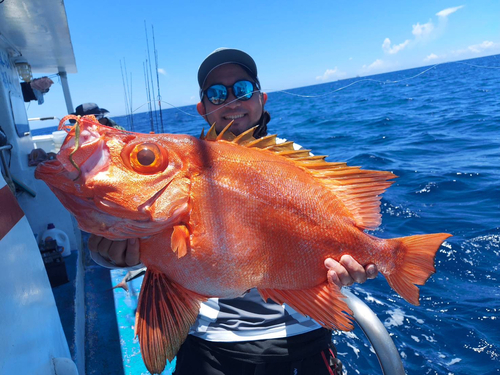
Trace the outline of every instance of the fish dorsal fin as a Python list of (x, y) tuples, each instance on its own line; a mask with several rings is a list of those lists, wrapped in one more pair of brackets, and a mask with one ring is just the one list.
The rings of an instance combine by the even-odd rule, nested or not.
[(203, 138), (201, 139), (204, 139), (208, 141), (213, 141), (217, 140), (217, 133), (215, 129), (216, 124), (214, 122), (213, 124), (208, 131), (206, 136)]
[(377, 228), (381, 223), (380, 206), (381, 195), (393, 182), (388, 180), (398, 177), (390, 172), (382, 171), (364, 170), (356, 166), (349, 166), (345, 163), (339, 162), (329, 162), (325, 161), (326, 156), (311, 156), (309, 150), (302, 149), (296, 150), (292, 141), (276, 143), (276, 134), (257, 139), (253, 135), (256, 127), (252, 128), (237, 136), (233, 135), (229, 130), (231, 123), (217, 136), (209, 136), (211, 131), (215, 132), (215, 123), (204, 138), (211, 141), (225, 140), (249, 148), (258, 148), (270, 151), (280, 156), (288, 159), (311, 174), (318, 179), (343, 203), (353, 216), (356, 226), (362, 229), (372, 230)]
[[(387, 180), (398, 177), (390, 172), (367, 170), (363, 170), (358, 167), (351, 167), (345, 165), (338, 165), (331, 169), (316, 169), (312, 170), (313, 174), (323, 182), (343, 203), (352, 214), (357, 226), (362, 229), (372, 230), (377, 228), (381, 222), (380, 205), (381, 195), (393, 182)], [(341, 163), (332, 163), (335, 164), (343, 164)]]
[(235, 135), (229, 131), (229, 129), (232, 125), (234, 122), (234, 120), (233, 120), (221, 131), (217, 137), (216, 141), (223, 140), (231, 141), (235, 139)]
[(240, 145), (245, 146), (252, 142), (253, 142), (257, 139), (253, 137), (254, 131), (255, 131), (257, 127), (256, 126), (254, 127), (249, 129), (237, 136), (232, 142), (236, 143)]

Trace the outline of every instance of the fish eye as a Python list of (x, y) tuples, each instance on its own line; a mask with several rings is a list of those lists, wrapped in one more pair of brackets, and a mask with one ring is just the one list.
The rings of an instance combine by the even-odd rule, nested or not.
[(168, 155), (166, 150), (153, 143), (140, 143), (133, 148), (130, 154), (130, 164), (136, 172), (147, 174), (153, 174), (164, 170), (168, 163)]
[(156, 157), (155, 152), (147, 148), (142, 148), (137, 154), (137, 160), (141, 166), (148, 166), (152, 164), (155, 161)]

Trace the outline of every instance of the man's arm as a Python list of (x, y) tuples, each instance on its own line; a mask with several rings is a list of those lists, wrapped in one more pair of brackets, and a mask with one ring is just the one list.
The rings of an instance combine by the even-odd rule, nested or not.
[[(112, 266), (121, 267), (132, 267), (140, 264), (140, 247), (138, 239), (131, 239), (120, 241), (112, 241), (100, 236), (91, 235), (88, 242), (89, 250), (97, 254)], [(355, 260), (349, 255), (343, 255), (339, 262), (330, 258), (326, 259), (324, 263), (328, 271), (327, 276), (330, 282), (337, 285), (339, 287), (352, 285), (354, 282), (359, 283), (363, 283), (368, 279), (372, 279), (376, 277), (378, 272), (377, 268), (374, 264), (370, 264), (364, 267)]]

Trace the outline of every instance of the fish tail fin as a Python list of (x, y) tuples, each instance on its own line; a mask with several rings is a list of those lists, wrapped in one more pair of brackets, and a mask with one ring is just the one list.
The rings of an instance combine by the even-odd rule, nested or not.
[(301, 290), (263, 289), (259, 288), (258, 290), (264, 301), (271, 299), (279, 304), (286, 303), (298, 312), (313, 319), (325, 328), (349, 331), (354, 328), (351, 320), (352, 312), (344, 301), (346, 297), (341, 293), (338, 287), (328, 284), (326, 282), (310, 289)]
[(167, 275), (147, 269), (143, 282), (137, 308), (135, 326), (135, 334), (139, 339), (142, 356), (148, 371), (154, 374), (159, 374), (164, 370), (167, 360), (172, 361), (188, 334), (190, 327), (195, 323), (201, 303), (206, 298), (188, 290), (168, 279)]
[(398, 248), (398, 253), (403, 254), (402, 260), (395, 270), (389, 274), (384, 274), (390, 286), (407, 301), (414, 305), (419, 305), (419, 288), (415, 285), (423, 285), (434, 272), (435, 274), (434, 261), (436, 253), (443, 241), (452, 236), (446, 233), (436, 233), (438, 234), (419, 235), (397, 238), (391, 240), (399, 243)]

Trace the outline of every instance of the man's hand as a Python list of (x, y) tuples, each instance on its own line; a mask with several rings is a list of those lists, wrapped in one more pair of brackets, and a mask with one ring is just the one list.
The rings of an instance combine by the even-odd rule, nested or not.
[(107, 260), (111, 263), (119, 267), (131, 267), (140, 263), (140, 247), (139, 240), (134, 238), (126, 240), (109, 240), (103, 237), (97, 236), (92, 234), (89, 238), (88, 245), (89, 250), (97, 253)]
[(339, 287), (352, 285), (354, 282), (363, 283), (368, 279), (373, 279), (377, 276), (378, 272), (377, 268), (374, 264), (370, 264), (364, 267), (355, 260), (349, 255), (343, 255), (340, 260), (340, 263), (330, 258), (326, 259), (324, 263), (326, 268), (328, 269), (327, 276), (329, 282), (335, 284)]

